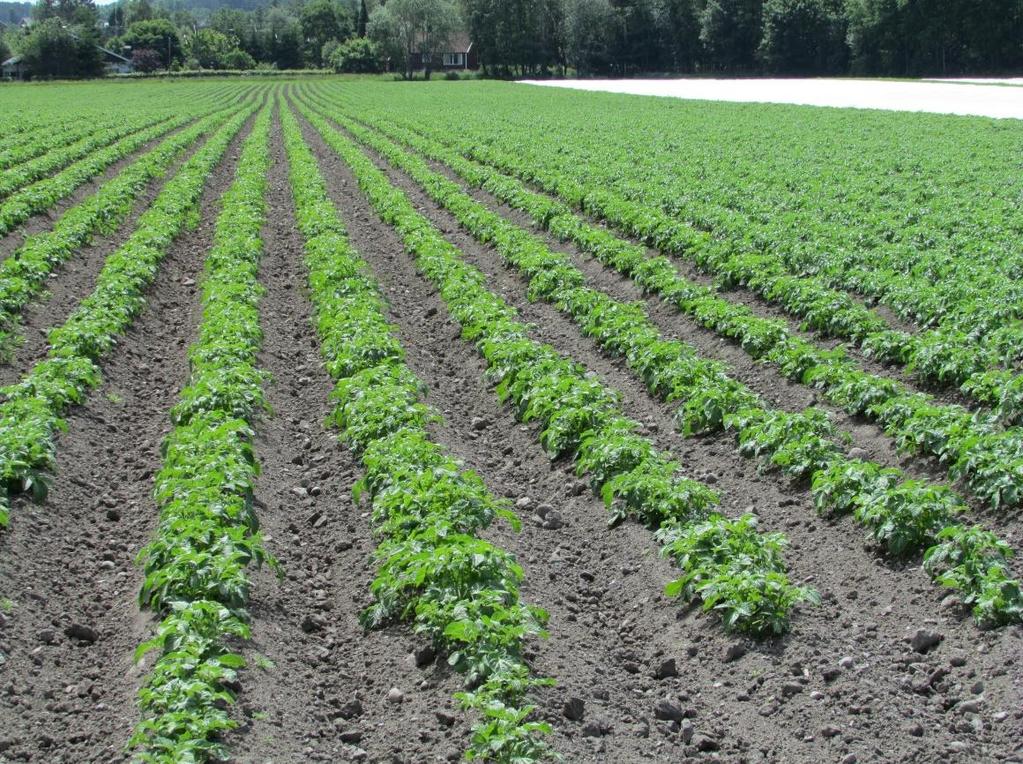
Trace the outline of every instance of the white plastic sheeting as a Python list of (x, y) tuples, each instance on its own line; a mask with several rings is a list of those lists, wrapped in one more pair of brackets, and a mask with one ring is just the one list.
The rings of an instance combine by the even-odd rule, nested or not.
[(1023, 88), (1011, 87), (1023, 79), (991, 80), (992, 84), (974, 84), (983, 80), (959, 81), (917, 81), (825, 79), (633, 79), (629, 80), (568, 80), (524, 81), (525, 84), (586, 90), (703, 100), (752, 103), (771, 103), (935, 113), (1023, 119)]

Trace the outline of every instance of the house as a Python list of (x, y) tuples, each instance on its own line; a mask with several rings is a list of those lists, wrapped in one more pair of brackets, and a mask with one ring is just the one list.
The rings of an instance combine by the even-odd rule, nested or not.
[[(102, 52), (106, 75), (131, 73), (134, 69), (133, 63), (127, 58), (97, 44), (96, 48)], [(25, 80), (30, 78), (32, 73), (30, 67), (24, 63), (21, 56), (16, 55), (0, 64), (0, 75), (5, 80)]]
[(134, 71), (134, 66), (131, 60), (121, 55), (101, 46), (96, 46), (103, 54), (105, 71), (108, 75), (115, 74), (128, 74)]
[[(439, 51), (432, 55), (432, 70), (437, 71), (477, 70), (479, 66), (478, 57), (473, 44), (468, 35), (462, 34), (454, 37)], [(411, 70), (418, 70), (423, 69), (424, 53), (413, 53)]]
[(29, 71), (27, 65), (23, 63), (21, 55), (16, 55), (0, 63), (0, 76), (5, 80), (21, 80), (27, 78)]

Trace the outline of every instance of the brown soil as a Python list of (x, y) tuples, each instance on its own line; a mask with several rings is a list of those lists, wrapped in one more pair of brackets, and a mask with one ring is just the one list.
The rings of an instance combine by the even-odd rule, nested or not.
[[(123, 749), (137, 720), (136, 695), (145, 667), (133, 664), (134, 649), (152, 634), (151, 615), (140, 612), (135, 601), (142, 579), (134, 557), (152, 537), (158, 515), (152, 499), (153, 477), (161, 462), (160, 445), (170, 426), (168, 412), (189, 375), (186, 351), (201, 317), (196, 286), (212, 237), (217, 201), (232, 180), (246, 127), (233, 143), (204, 191), (200, 227), (185, 233), (173, 244), (147, 297), (147, 306), (103, 365), (104, 385), (67, 416), (68, 430), (59, 440), (57, 473), (48, 502), (40, 507), (21, 499), (14, 503), (10, 530), (0, 536), (0, 593), (14, 604), (0, 619), (0, 719), (0, 759), (13, 761), (112, 762), (127, 760)], [(91, 630), (95, 639), (76, 637), (75, 625)]]

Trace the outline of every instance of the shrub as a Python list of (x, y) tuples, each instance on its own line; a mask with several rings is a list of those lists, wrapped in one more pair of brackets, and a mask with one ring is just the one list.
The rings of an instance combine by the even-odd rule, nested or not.
[(329, 64), (336, 72), (351, 73), (376, 73), (380, 71), (380, 64), (376, 46), (372, 41), (364, 38), (353, 38), (338, 46), (331, 55)]

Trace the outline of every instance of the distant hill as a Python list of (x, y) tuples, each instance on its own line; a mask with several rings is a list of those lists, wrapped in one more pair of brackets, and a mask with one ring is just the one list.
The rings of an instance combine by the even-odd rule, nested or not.
[(32, 3), (26, 2), (14, 2), (0, 1), (0, 22), (7, 24), (17, 25), (24, 19), (30, 18), (31, 13)]
[(181, 10), (194, 11), (199, 9), (213, 11), (223, 8), (251, 11), (261, 7), (269, 7), (271, 4), (270, 0), (158, 0), (154, 4), (172, 11)]

